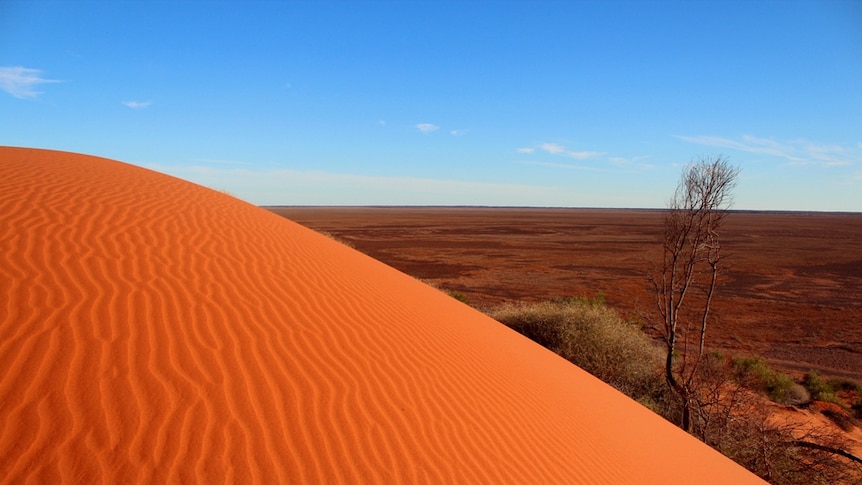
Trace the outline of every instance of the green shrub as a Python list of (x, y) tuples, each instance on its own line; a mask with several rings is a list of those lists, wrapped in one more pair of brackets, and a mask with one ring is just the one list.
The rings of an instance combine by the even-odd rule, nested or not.
[(787, 375), (782, 373), (774, 372), (769, 377), (766, 384), (768, 396), (774, 401), (779, 403), (790, 404), (790, 392), (797, 384)]
[(784, 404), (800, 405), (809, 402), (810, 398), (788, 375), (774, 371), (761, 357), (756, 356), (752, 357), (734, 357), (731, 362), (734, 375), (738, 381), (750, 388), (768, 395), (771, 400)]
[(747, 377), (754, 376), (759, 377), (767, 367), (760, 357), (756, 356), (751, 357), (734, 357), (731, 359), (731, 363), (734, 374), (738, 379), (743, 379)]
[(810, 370), (803, 376), (802, 384), (809, 392), (814, 400), (828, 402), (832, 402), (837, 404), (841, 404), (836, 394), (836, 389), (831, 386), (829, 382), (825, 381), (816, 370)]
[(635, 399), (646, 397), (652, 398), (664, 385), (662, 371), (663, 355), (650, 338), (635, 325), (625, 321), (614, 311), (598, 303), (597, 299), (580, 299), (576, 298), (533, 304), (508, 305), (489, 311), (490, 316), (563, 357)]

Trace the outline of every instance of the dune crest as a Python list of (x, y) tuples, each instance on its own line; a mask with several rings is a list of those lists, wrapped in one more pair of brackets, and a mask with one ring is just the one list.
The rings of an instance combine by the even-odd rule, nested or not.
[(0, 147), (0, 411), (0, 477), (11, 483), (700, 483), (762, 483), (753, 475), (581, 370), (459, 302), (387, 266), (276, 215), (207, 188), (124, 163), (66, 152)]

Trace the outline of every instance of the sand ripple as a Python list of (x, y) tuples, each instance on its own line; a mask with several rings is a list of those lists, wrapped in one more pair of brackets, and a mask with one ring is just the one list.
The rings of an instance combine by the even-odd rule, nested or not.
[(69, 153), (0, 147), (0, 397), (0, 482), (15, 483), (588, 483), (752, 482), (744, 471), (583, 372), (460, 303), (384, 265), (266, 211), (202, 187), (119, 162)]

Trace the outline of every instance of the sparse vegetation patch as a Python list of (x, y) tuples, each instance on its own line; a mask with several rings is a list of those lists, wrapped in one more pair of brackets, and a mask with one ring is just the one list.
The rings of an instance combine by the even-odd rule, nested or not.
[(772, 400), (778, 403), (797, 406), (806, 404), (811, 401), (811, 396), (806, 388), (794, 382), (790, 376), (775, 371), (759, 356), (751, 357), (735, 357), (731, 359), (731, 366), (734, 377), (741, 383), (750, 389), (764, 393)]
[(814, 370), (810, 370), (803, 376), (802, 384), (810, 393), (813, 399), (816, 400), (826, 402), (830, 402), (838, 404), (839, 402), (834, 385), (835, 381), (825, 381), (818, 372)]
[[(774, 484), (856, 483), (862, 479), (862, 469), (856, 466), (855, 457), (845, 451), (843, 438), (834, 431), (819, 427), (805, 427), (789, 422), (776, 422), (765, 396), (780, 404), (803, 406), (811, 403), (813, 393), (820, 397), (834, 395), (837, 388), (850, 389), (856, 382), (824, 381), (817, 373), (808, 373), (804, 385), (773, 369), (759, 356), (726, 358), (719, 352), (705, 352), (692, 382), (691, 433), (756, 474)], [(625, 321), (599, 297), (564, 297), (541, 303), (508, 304), (489, 311), (489, 315), (558, 354), (615, 387), (671, 422), (678, 422), (683, 408), (668, 387), (663, 374), (664, 354), (637, 324)], [(856, 422), (843, 408), (831, 403), (818, 403), (820, 412), (845, 430), (852, 429)]]
[(603, 300), (583, 298), (558, 298), (553, 301), (533, 304), (508, 304), (490, 311), (490, 316), (563, 357), (635, 399), (649, 402), (664, 385), (662, 374), (662, 352), (648, 336), (636, 325), (621, 318), (618, 313), (603, 305)]

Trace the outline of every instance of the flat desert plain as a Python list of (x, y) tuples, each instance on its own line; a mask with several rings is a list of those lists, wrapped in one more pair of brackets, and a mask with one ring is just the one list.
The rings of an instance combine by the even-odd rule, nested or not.
[[(561, 296), (605, 296), (607, 303), (628, 316), (642, 318), (655, 307), (646, 275), (661, 257), (658, 239), (662, 226), (662, 210), (486, 208), (418, 208), (270, 207), (271, 211), (316, 230), (328, 232), (354, 245), (357, 249), (408, 274), (465, 296), (470, 304), (480, 308), (515, 300), (536, 301)], [(762, 355), (778, 368), (798, 375), (812, 368), (832, 376), (862, 378), (862, 213), (749, 212), (737, 211), (730, 214), (721, 234), (726, 262), (713, 312), (717, 320), (709, 329), (709, 345), (732, 355)]]

